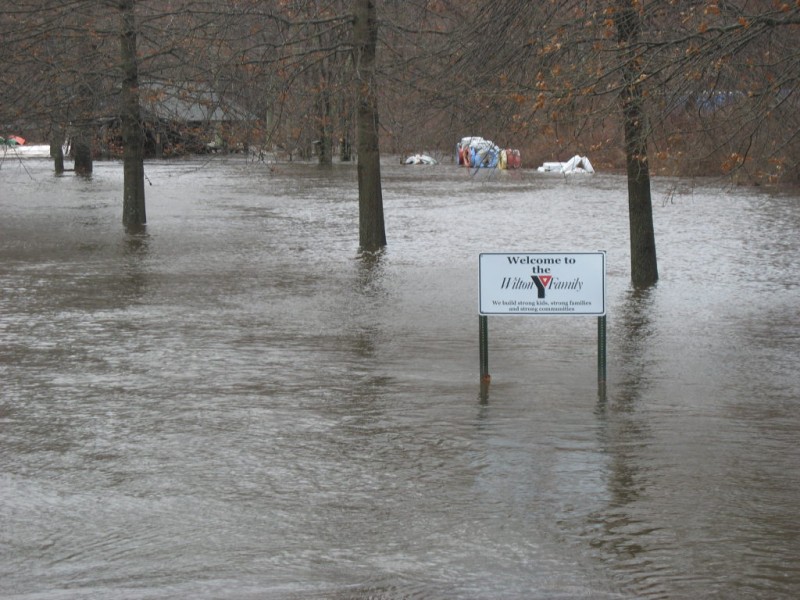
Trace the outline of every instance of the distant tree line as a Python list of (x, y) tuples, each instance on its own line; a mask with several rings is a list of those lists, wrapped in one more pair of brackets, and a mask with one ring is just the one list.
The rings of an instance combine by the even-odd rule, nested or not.
[(574, 154), (588, 154), (597, 166), (624, 169), (629, 181), (633, 283), (645, 286), (657, 280), (649, 185), (651, 174), (696, 175), (728, 174), (744, 183), (800, 182), (800, 112), (798, 103), (800, 0), (510, 0), (492, 3), (465, 0), (240, 0), (17, 0), (0, 6), (0, 87), (0, 134), (21, 133), (39, 141), (52, 141), (55, 154), (66, 136), (71, 140), (76, 172), (89, 173), (102, 142), (122, 152), (126, 166), (125, 224), (145, 223), (143, 187), (136, 189), (146, 145), (152, 141), (139, 108), (167, 93), (208, 103), (207, 91), (251, 116), (240, 125), (215, 132), (223, 145), (315, 156), (322, 165), (349, 158), (353, 148), (358, 159), (362, 248), (375, 249), (386, 245), (380, 191), (379, 149), (394, 154), (423, 151), (451, 154), (456, 141), (466, 135), (484, 135), (506, 146), (519, 147), (528, 166)]

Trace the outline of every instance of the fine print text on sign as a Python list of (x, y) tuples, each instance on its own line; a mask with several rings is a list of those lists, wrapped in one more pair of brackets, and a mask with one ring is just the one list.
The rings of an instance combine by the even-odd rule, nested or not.
[(605, 251), (576, 253), (481, 253), (479, 257), (480, 299), (480, 315), (580, 315), (603, 316), (605, 312)]

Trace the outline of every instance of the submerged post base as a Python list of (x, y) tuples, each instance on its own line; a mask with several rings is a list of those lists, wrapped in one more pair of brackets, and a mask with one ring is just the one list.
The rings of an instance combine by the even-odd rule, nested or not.
[(488, 384), (491, 379), (488, 370), (488, 317), (485, 315), (479, 315), (479, 344), (480, 372), (481, 384)]

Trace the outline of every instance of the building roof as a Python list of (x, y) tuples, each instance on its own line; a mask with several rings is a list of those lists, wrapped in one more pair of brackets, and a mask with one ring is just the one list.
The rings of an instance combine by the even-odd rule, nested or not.
[(251, 120), (256, 119), (253, 115), (229, 102), (225, 101), (218, 93), (201, 84), (184, 84), (178, 85), (159, 82), (146, 82), (139, 85), (141, 108), (149, 115), (163, 120), (187, 122), (218, 122)]

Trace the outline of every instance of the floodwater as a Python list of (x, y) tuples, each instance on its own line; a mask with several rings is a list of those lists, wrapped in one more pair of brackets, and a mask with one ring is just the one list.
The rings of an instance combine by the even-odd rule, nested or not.
[[(388, 159), (383, 168), (388, 249), (380, 256), (359, 256), (355, 166), (247, 163), (243, 158), (147, 163), (147, 231), (128, 235), (121, 226), (122, 165), (98, 162), (91, 180), (51, 174), (47, 160), (6, 158), (0, 165), (0, 595), (7, 599), (470, 599), (795, 598), (800, 596), (800, 293), (800, 194), (663, 178), (654, 182), (654, 208), (661, 280), (643, 294), (630, 290), (625, 181), (615, 174), (565, 178), (526, 171), (472, 177), (453, 165), (403, 167)], [(573, 252), (607, 250), (607, 372), (605, 395), (597, 384), (597, 318), (489, 316), (490, 390), (479, 388), (478, 257), (481, 252)]]

